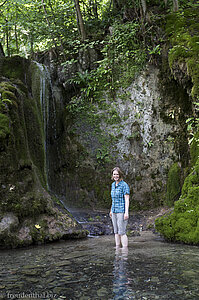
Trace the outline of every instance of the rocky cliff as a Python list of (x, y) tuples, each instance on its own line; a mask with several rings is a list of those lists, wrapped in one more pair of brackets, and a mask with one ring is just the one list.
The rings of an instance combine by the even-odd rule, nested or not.
[(10, 247), (14, 247), (28, 245), (34, 243), (56, 240), (62, 238), (77, 237), (85, 236), (86, 234), (72, 217), (68, 215), (64, 208), (57, 204), (48, 192), (47, 181), (46, 154), (45, 143), (46, 135), (41, 101), (41, 86), (40, 77), (37, 72), (38, 69), (35, 63), (19, 57), (12, 58), (1, 58), (0, 63), (1, 67), (0, 82), (0, 166), (1, 170), (0, 177), (0, 238), (1, 246)]
[[(60, 131), (59, 146), (59, 160), (55, 158), (51, 176), (57, 179), (52, 182), (52, 190), (62, 196), (67, 206), (88, 207), (110, 207), (111, 203), (110, 197), (111, 169), (118, 164), (124, 171), (126, 180), (131, 188), (131, 209), (145, 209), (165, 204), (171, 205), (179, 197), (184, 177), (184, 168), (188, 166), (189, 154), (185, 119), (192, 115), (192, 105), (189, 94), (172, 77), (167, 63), (168, 78), (165, 74), (165, 70), (149, 65), (132, 82), (128, 88), (118, 90), (114, 100), (105, 92), (99, 101), (84, 103), (82, 99), (72, 98), (65, 102), (66, 109), (63, 118), (63, 126), (64, 130)], [(60, 70), (56, 76), (63, 87), (66, 80)], [(168, 174), (173, 179), (168, 183)], [(63, 177), (66, 183), (63, 185)]]
[(170, 15), (167, 19), (166, 30), (169, 33), (170, 46), (168, 57), (170, 68), (174, 78), (189, 95), (192, 103), (192, 112), (191, 117), (187, 119), (185, 115), (184, 120), (187, 125), (187, 131), (189, 136), (190, 154), (190, 161), (189, 166), (187, 169), (187, 176), (184, 182), (179, 200), (174, 203), (173, 213), (156, 220), (156, 229), (169, 241), (178, 241), (190, 244), (199, 244), (199, 133), (198, 129), (199, 121), (198, 114), (199, 116), (199, 105), (198, 101), (199, 93), (199, 65), (198, 61), (199, 45), (199, 40), (198, 36), (199, 28), (198, 24), (199, 18), (198, 10), (195, 8), (189, 8), (183, 13)]

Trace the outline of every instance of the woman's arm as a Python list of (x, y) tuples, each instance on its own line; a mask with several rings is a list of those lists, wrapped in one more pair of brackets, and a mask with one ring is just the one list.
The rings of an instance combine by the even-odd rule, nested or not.
[(109, 216), (110, 214), (111, 219), (112, 217), (112, 206), (111, 206)]
[(127, 220), (129, 217), (129, 194), (125, 194), (124, 198), (125, 196), (125, 207), (124, 220)]

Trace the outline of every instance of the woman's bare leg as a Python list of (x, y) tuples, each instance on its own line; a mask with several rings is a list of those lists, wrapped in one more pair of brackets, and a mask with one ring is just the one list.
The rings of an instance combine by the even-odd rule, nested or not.
[(122, 247), (125, 248), (123, 247), (128, 247), (128, 238), (126, 234), (125, 235), (121, 235), (121, 239)]
[(116, 247), (120, 247), (121, 243), (121, 236), (119, 234), (115, 234), (115, 241)]

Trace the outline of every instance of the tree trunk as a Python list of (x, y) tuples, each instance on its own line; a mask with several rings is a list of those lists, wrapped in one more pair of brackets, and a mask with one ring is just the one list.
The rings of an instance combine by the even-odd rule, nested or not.
[(141, 3), (144, 19), (146, 15), (146, 11), (147, 7), (146, 4), (146, 0), (141, 0)]
[(6, 33), (5, 31), (6, 37), (6, 43), (7, 51), (7, 55), (10, 56), (10, 52), (9, 37), (9, 29), (8, 20), (6, 20)]
[(31, 57), (33, 55), (34, 51), (34, 46), (33, 37), (31, 33), (29, 35), (30, 47)]
[(176, 12), (179, 10), (179, 5), (178, 0), (173, 0), (173, 11)]
[(18, 41), (17, 28), (16, 23), (14, 27), (15, 31), (15, 37), (16, 49), (17, 55), (19, 52), (19, 46)]
[(86, 34), (84, 25), (82, 16), (79, 3), (79, 0), (74, 0), (75, 4), (77, 17), (77, 21), (79, 25), (80, 32), (82, 40), (84, 41), (86, 38)]
[(93, 3), (93, 13), (96, 19), (98, 19), (98, 14), (97, 5), (97, 1), (95, 0)]
[(0, 57), (4, 57), (5, 56), (3, 48), (1, 42), (0, 44)]

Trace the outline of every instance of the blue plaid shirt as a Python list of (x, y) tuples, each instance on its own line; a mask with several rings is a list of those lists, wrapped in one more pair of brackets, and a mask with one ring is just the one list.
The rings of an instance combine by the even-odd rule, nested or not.
[(115, 213), (124, 213), (125, 211), (125, 197), (123, 197), (127, 194), (130, 194), (130, 190), (128, 184), (122, 180), (118, 183), (117, 187), (114, 181), (111, 187), (112, 206), (112, 212)]

